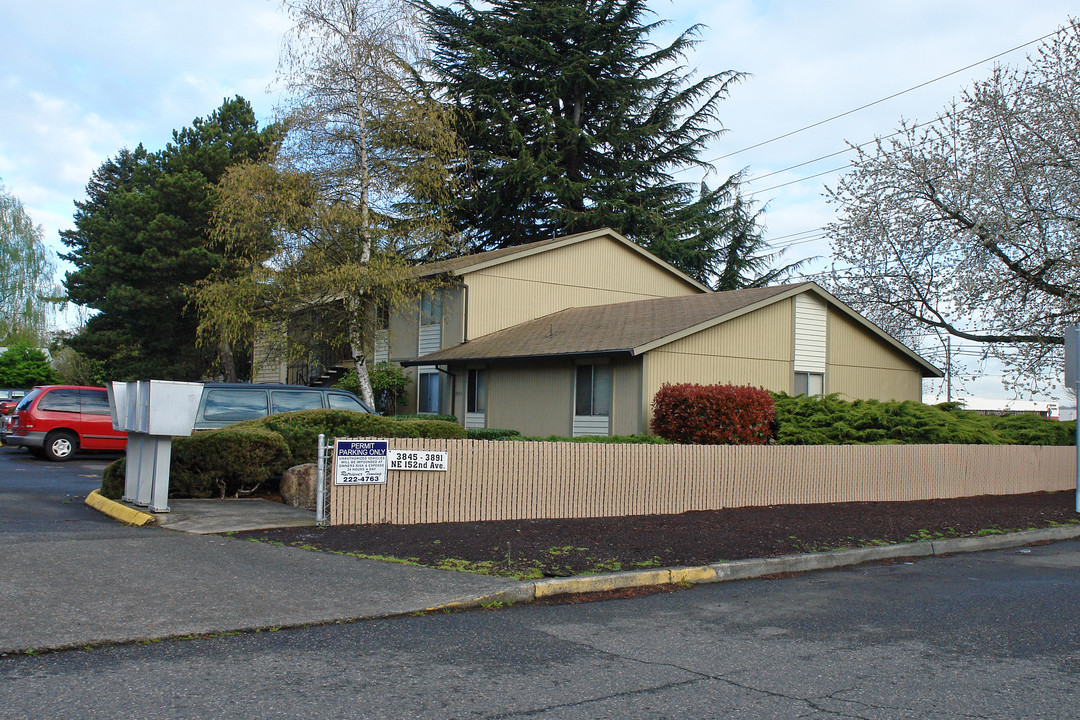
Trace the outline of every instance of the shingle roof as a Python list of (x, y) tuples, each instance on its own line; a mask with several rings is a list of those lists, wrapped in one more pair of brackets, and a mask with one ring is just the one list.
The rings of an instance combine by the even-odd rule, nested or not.
[(582, 355), (637, 355), (740, 315), (809, 290), (841, 310), (919, 365), (926, 377), (942, 375), (941, 371), (812, 282), (802, 283), (584, 307), (571, 308), (486, 335), (403, 363), (409, 365), (459, 364), (469, 362)]
[(640, 347), (790, 291), (798, 285), (780, 286), (646, 300), (567, 309), (474, 339), (469, 342), (423, 356), (423, 365), (454, 361), (590, 354), (630, 353)]

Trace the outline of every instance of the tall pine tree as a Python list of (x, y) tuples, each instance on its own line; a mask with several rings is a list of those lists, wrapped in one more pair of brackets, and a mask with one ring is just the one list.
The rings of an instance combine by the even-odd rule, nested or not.
[(434, 48), (427, 70), (437, 94), (456, 109), (457, 129), (469, 160), (456, 169), (467, 191), (458, 197), (455, 219), (477, 249), (500, 248), (566, 233), (611, 227), (706, 282), (716, 282), (716, 265), (734, 235), (761, 241), (752, 217), (738, 199), (737, 177), (712, 190), (674, 179), (679, 170), (708, 167), (699, 154), (722, 131), (717, 115), (718, 104), (743, 74), (731, 70), (696, 79), (682, 64), (696, 42), (699, 26), (691, 27), (663, 48), (648, 39), (665, 21), (652, 21), (645, 0), (492, 0), (477, 8), (468, 0), (446, 7), (422, 0), (427, 19), (427, 38)]
[(87, 187), (87, 201), (76, 202), (75, 229), (61, 233), (69, 252), (61, 257), (76, 265), (64, 278), (70, 301), (98, 311), (68, 344), (88, 358), (102, 362), (108, 379), (150, 378), (192, 380), (222, 371), (213, 352), (196, 347), (197, 316), (189, 304), (190, 288), (228, 260), (210, 241), (209, 222), (216, 199), (214, 185), (231, 165), (244, 160), (256, 160), (276, 145), (281, 131), (274, 125), (259, 131), (254, 113), (247, 101), (238, 97), (227, 101), (207, 119), (197, 118), (190, 127), (175, 132), (167, 148), (151, 154), (141, 144), (133, 152), (125, 148), (95, 171)]

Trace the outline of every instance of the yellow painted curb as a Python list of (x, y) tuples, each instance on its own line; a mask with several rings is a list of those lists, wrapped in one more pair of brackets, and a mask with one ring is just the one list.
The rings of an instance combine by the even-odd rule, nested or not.
[(535, 597), (539, 598), (568, 593), (600, 592), (631, 587), (667, 584), (671, 582), (670, 570), (658, 570), (656, 571), (633, 571), (602, 575), (569, 577), (535, 582)]
[(714, 582), (717, 576), (715, 568), (707, 566), (696, 567), (674, 568), (670, 570), (672, 583), (687, 583), (694, 584)]
[(86, 505), (122, 522), (133, 525), (141, 526), (155, 522), (154, 516), (131, 508), (100, 495), (99, 490), (94, 490), (85, 499)]

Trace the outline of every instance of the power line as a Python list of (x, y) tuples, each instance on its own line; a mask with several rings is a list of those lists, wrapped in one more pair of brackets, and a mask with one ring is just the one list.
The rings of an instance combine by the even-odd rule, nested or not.
[(853, 109), (769, 139), (743, 148), (721, 156), (706, 162), (713, 163), (797, 134), (882, 103), (960, 73), (1023, 48), (1051, 37), (1059, 32), (1059, 29), (1045, 35), (974, 63), (872, 102), (860, 106)]

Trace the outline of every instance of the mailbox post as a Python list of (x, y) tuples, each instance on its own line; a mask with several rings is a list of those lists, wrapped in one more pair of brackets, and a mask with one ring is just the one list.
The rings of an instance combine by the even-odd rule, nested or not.
[(171, 438), (175, 436), (189, 436), (192, 431), (203, 387), (202, 383), (150, 380), (123, 383), (113, 382), (108, 385), (111, 418), (114, 429), (126, 431), (128, 435), (126, 471), (123, 500), (149, 509), (153, 512), (168, 512), (169, 467), (171, 458)]

